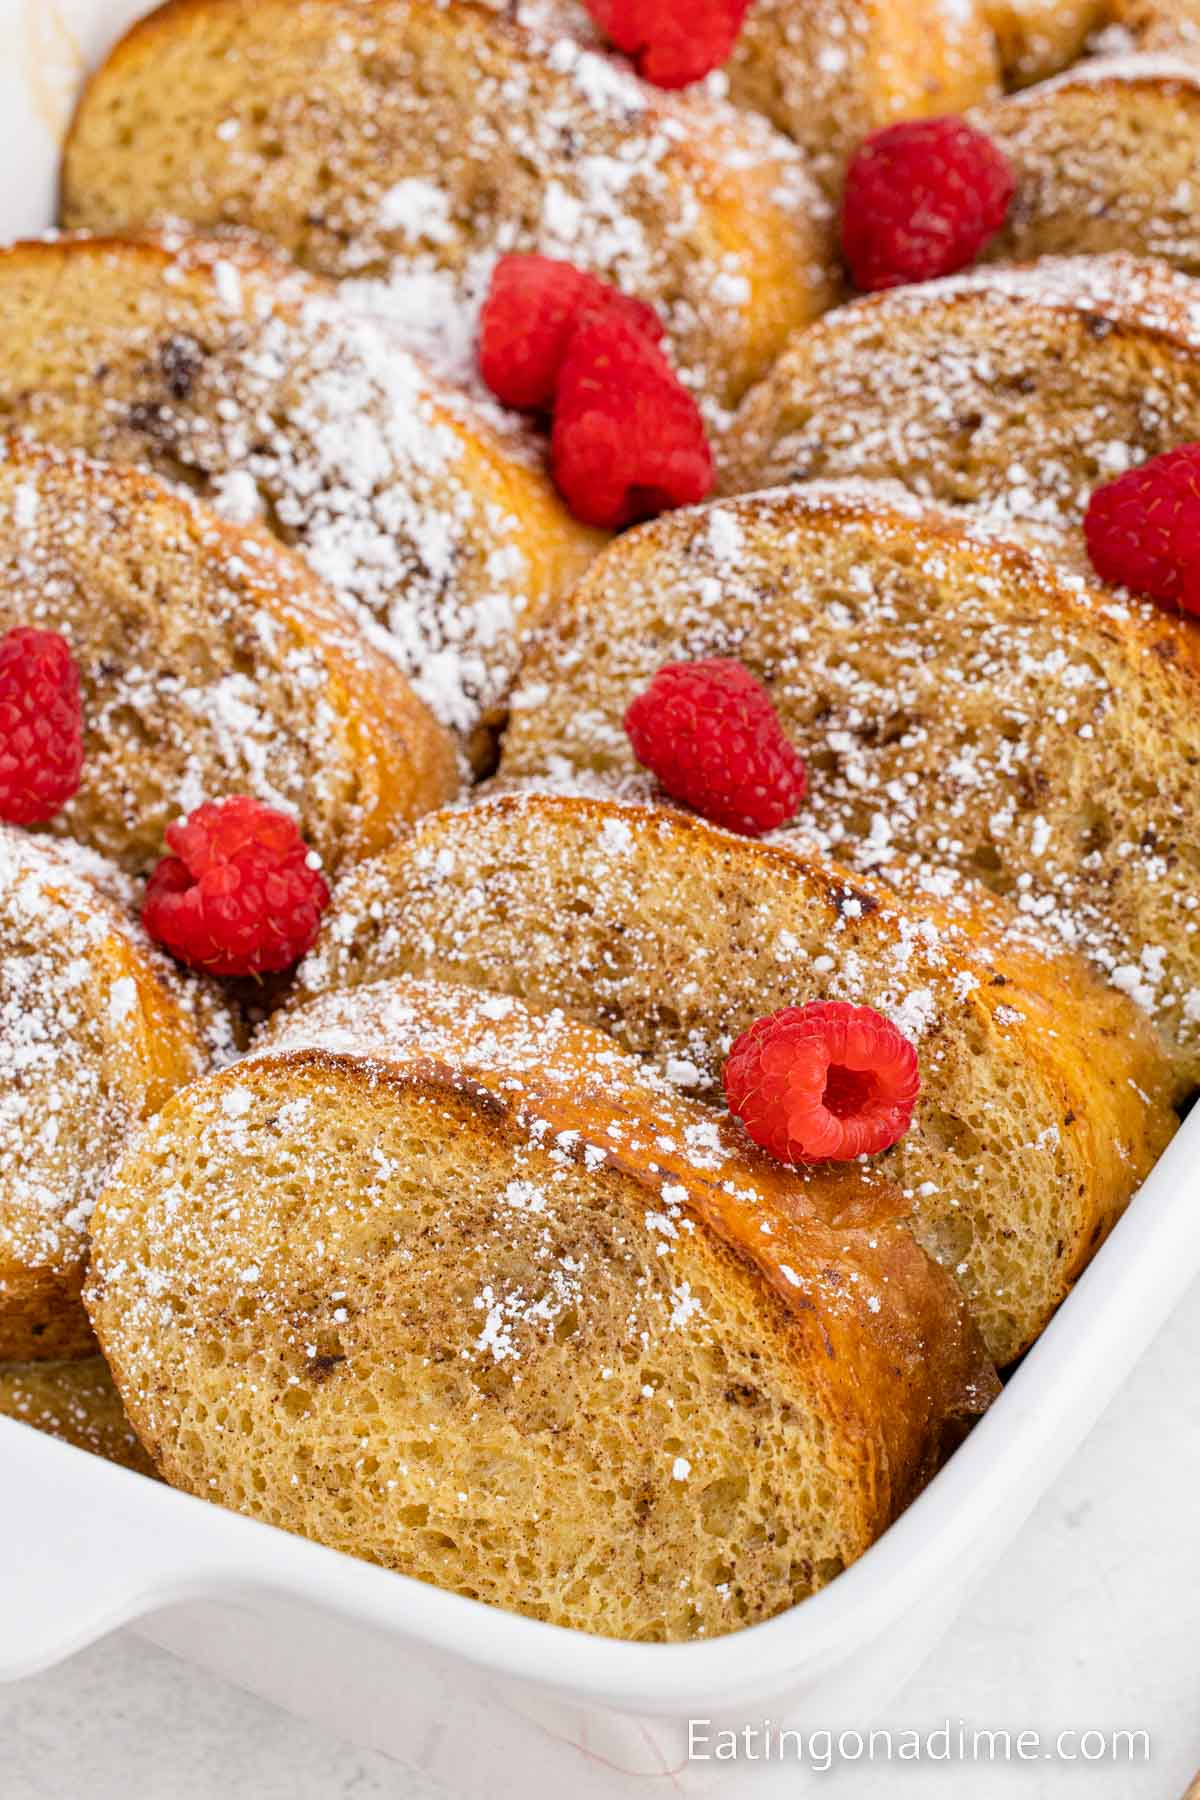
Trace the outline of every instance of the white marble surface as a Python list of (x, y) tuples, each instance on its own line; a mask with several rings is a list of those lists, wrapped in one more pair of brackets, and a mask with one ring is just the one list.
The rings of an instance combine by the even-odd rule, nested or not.
[[(1057, 1800), (1087, 1793), (1089, 1800), (1181, 1800), (1200, 1760), (1200, 1286), (1191, 1294), (961, 1622), (876, 1725), (928, 1731), (943, 1723), (1044, 1732), (1120, 1727), (1148, 1729), (1154, 1749), (1149, 1767), (1043, 1761), (1002, 1766), (935, 1764), (878, 1766), (844, 1765), (820, 1780), (842, 1800), (947, 1794), (974, 1800)], [(406, 1775), (383, 1756), (349, 1747), (124, 1634), (39, 1677), (0, 1690), (0, 1800), (241, 1800), (419, 1799)], [(735, 1791), (753, 1792), (752, 1770)]]

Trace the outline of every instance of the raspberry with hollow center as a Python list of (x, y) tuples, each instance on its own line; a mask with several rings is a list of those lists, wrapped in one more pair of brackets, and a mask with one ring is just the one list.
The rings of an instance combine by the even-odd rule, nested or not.
[(287, 815), (246, 796), (235, 796), (201, 806), (166, 829), (165, 838), (171, 854), (158, 863), (147, 884), (142, 916), (146, 931), (180, 961), (218, 976), (256, 975), (289, 968), (313, 946), (330, 892), (314, 856)]
[(78, 790), (83, 770), (83, 723), (78, 670), (67, 640), (58, 633), (19, 626), (0, 637), (0, 819), (25, 826), (53, 818)]
[(652, 0), (584, 0), (593, 21), (617, 49), (634, 58), (639, 75), (661, 88), (674, 89), (694, 83), (722, 65), (732, 52), (750, 6), (749, 0)]
[(671, 795), (716, 824), (745, 835), (758, 836), (785, 823), (795, 815), (806, 790), (806, 765), (783, 731), (768, 692), (743, 665), (732, 659), (712, 658), (663, 666), (627, 709), (623, 723), (635, 755)]
[(610, 312), (585, 316), (572, 332), (560, 371), (551, 438), (551, 473), (574, 516), (586, 524), (617, 530), (670, 509), (704, 500), (714, 481), (713, 461), (702, 419), (692, 395), (682, 386), (659, 346), (623, 316)]
[(1084, 520), (1084, 533), (1092, 566), (1104, 581), (1189, 612), (1200, 610), (1200, 594), (1194, 572), (1200, 565), (1200, 443), (1188, 443), (1159, 455), (1093, 491)]
[(484, 381), (502, 403), (519, 410), (550, 410), (556, 394), (561, 367), (573, 332), (583, 317), (616, 312), (653, 342), (660, 341), (664, 330), (656, 310), (646, 302), (623, 295), (618, 289), (567, 262), (536, 255), (511, 254), (501, 258), (494, 271), (480, 321), (479, 364)]
[(885, 1150), (906, 1134), (921, 1087), (915, 1048), (887, 1018), (869, 1007), (840, 1002), (819, 1002), (782, 1010), (754, 1022), (734, 1043), (722, 1072), (727, 1103), (755, 1143), (783, 1163), (851, 1160)]
[(843, 253), (855, 286), (866, 292), (950, 275), (972, 263), (1004, 223), (1016, 186), (1011, 164), (992, 140), (957, 117), (950, 116), (901, 123), (879, 129), (866, 138), (849, 163), (844, 193), (841, 226)]

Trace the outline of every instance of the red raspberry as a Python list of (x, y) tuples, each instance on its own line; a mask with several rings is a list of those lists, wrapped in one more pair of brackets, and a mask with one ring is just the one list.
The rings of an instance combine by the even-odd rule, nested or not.
[(616, 530), (677, 506), (699, 502), (710, 492), (714, 477), (713, 459), (696, 402), (678, 380), (660, 348), (624, 318), (608, 312), (600, 317), (585, 316), (572, 334), (560, 372), (551, 439), (551, 467), (556, 482), (574, 516), (585, 523)]
[(249, 797), (237, 796), (204, 805), (167, 828), (165, 839), (173, 854), (160, 861), (148, 881), (142, 916), (147, 932), (181, 961), (219, 977), (257, 974), (288, 968), (310, 949), (318, 933), (320, 915), (329, 900), (329, 889), (291, 818)]
[(731, 659), (713, 658), (663, 666), (627, 709), (623, 723), (636, 758), (655, 774), (667, 792), (716, 824), (748, 836), (760, 836), (793, 818), (806, 791), (805, 763), (784, 734), (768, 692), (741, 664)]
[(889, 1020), (871, 1008), (840, 1002), (820, 1002), (784, 1009), (754, 1022), (734, 1043), (722, 1073), (727, 1103), (755, 1143), (782, 1162), (847, 1161), (887, 1149), (907, 1133), (920, 1086), (916, 1051)]
[(1010, 162), (990, 139), (958, 118), (952, 116), (897, 124), (872, 133), (857, 150), (847, 172), (842, 211), (842, 249), (854, 283), (860, 290), (873, 291), (948, 275), (971, 264), (1004, 223), (1016, 184)]
[(0, 636), (0, 819), (25, 826), (44, 821), (56, 814), (78, 790), (83, 768), (83, 724), (78, 671), (68, 641), (57, 633), (21, 627)]
[(698, 81), (725, 62), (734, 48), (751, 0), (648, 0), (584, 0), (589, 14), (615, 47), (634, 58), (640, 76), (661, 88), (679, 88)]
[(1102, 580), (1188, 611), (1198, 611), (1196, 584), (1188, 575), (1200, 564), (1200, 443), (1190, 443), (1161, 454), (1093, 491), (1084, 521), (1084, 532), (1092, 565)]
[(616, 288), (566, 262), (535, 255), (504, 256), (496, 266), (482, 314), (479, 356), (481, 372), (488, 387), (504, 404), (519, 410), (549, 410), (555, 397), (560, 369), (573, 331), (583, 316), (614, 310), (656, 343), (664, 333), (657, 311), (648, 303), (622, 295)]

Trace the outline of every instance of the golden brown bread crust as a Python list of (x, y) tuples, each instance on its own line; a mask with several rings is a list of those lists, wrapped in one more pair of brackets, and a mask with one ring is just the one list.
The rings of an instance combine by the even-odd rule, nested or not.
[(445, 270), (478, 296), (481, 261), (505, 249), (539, 249), (589, 268), (662, 307), (679, 365), (699, 389), (730, 405), (769, 363), (790, 330), (830, 302), (830, 221), (797, 150), (760, 120), (697, 94), (667, 95), (640, 82), (625, 63), (604, 56), (581, 8), (541, 4), (528, 24), (520, 9), (440, 0), (185, 0), (152, 13), (121, 42), (82, 94), (64, 163), (63, 219), (69, 225), (110, 231), (175, 216), (199, 225), (241, 224), (270, 237), (309, 268), (340, 278)]
[(515, 691), (500, 773), (508, 781), (571, 773), (628, 779), (638, 768), (622, 723), (627, 706), (664, 663), (732, 654), (766, 684), (786, 732), (810, 764), (810, 790), (792, 830), (850, 866), (885, 877), (902, 892), (943, 892), (947, 872), (1020, 902), (1020, 923), (1085, 954), (1150, 1012), (1186, 1085), (1200, 1079), (1200, 947), (1188, 929), (1200, 887), (1200, 632), (1189, 620), (1126, 602), (1013, 545), (971, 533), (962, 522), (896, 488), (847, 483), (781, 489), (666, 516), (615, 543), (548, 621), (528, 653)]
[(73, 1446), (156, 1479), (154, 1465), (142, 1447), (126, 1415), (106, 1364), (98, 1355), (67, 1362), (46, 1362), (0, 1365), (0, 1415), (16, 1420)]
[(869, 132), (904, 119), (959, 112), (993, 94), (1000, 83), (996, 47), (990, 24), (975, 7), (952, 7), (939, 0), (855, 0), (756, 0), (747, 17), (727, 69), (733, 99), (764, 113), (804, 149), (825, 186), (836, 195), (848, 157)]
[(145, 873), (162, 855), (165, 826), (203, 801), (243, 792), (287, 810), (331, 869), (385, 847), (401, 822), (447, 800), (458, 788), (454, 742), (417, 698), (393, 661), (371, 645), (303, 563), (256, 529), (232, 526), (145, 474), (0, 438), (0, 633), (21, 624), (64, 634), (80, 670), (85, 733), (83, 784), (49, 828), (104, 853), (132, 874)]
[(1200, 178), (1200, 64), (1156, 54), (1087, 60), (1054, 81), (974, 110), (970, 121), (989, 134), (1010, 160), (1018, 184), (1006, 226), (986, 248), (988, 261), (1028, 261), (1047, 254), (1072, 255), (1116, 251), (1161, 258), (1188, 274), (1200, 272), (1200, 234), (1193, 198)]
[(995, 36), (996, 50), (1007, 87), (1020, 87), (1046, 79), (1075, 61), (1083, 51), (1090, 35), (1109, 20), (1110, 0), (981, 0), (981, 14)]
[(75, 239), (19, 244), (0, 252), (0, 416), (10, 431), (116, 462), (141, 464), (184, 485), (233, 520), (261, 522), (299, 552), (395, 659), (439, 718), (469, 740), (499, 715), (522, 633), (548, 601), (566, 588), (605, 540), (570, 519), (542, 466), (540, 450), (521, 425), (438, 381), (381, 328), (342, 305), (333, 291), (244, 237), (208, 239), (176, 235), (136, 241)]
[(184, 978), (148, 944), (134, 917), (93, 878), (94, 860), (76, 849), (3, 826), (0, 837), (0, 1363), (87, 1356), (95, 1346), (79, 1299), (91, 1206), (131, 1130), (158, 1109), (174, 1090), (210, 1065), (214, 1051), (229, 1051), (229, 1020), (203, 981)]
[(277, 1026), (252, 1058), (178, 1097), (131, 1150), (98, 1207), (88, 1303), (134, 1422), (173, 1483), (403, 1571), (560, 1624), (645, 1640), (710, 1635), (771, 1615), (821, 1585), (870, 1543), (936, 1467), (944, 1432), (988, 1404), (996, 1384), (952, 1285), (895, 1221), (902, 1199), (868, 1170), (798, 1178), (751, 1150), (736, 1126), (671, 1093), (597, 1032), (459, 989), (400, 981), (315, 1002)]
[(881, 1007), (917, 1042), (924, 1087), (911, 1132), (882, 1162), (913, 1204), (920, 1242), (960, 1276), (995, 1360), (1006, 1363), (1037, 1335), (1171, 1135), (1170, 1085), (1160, 1050), (1136, 1009), (1091, 978), (1083, 964), (993, 945), (986, 920), (976, 928), (905, 911), (885, 888), (814, 857), (732, 836), (679, 813), (616, 800), (530, 793), (427, 816), (389, 853), (356, 869), (337, 889), (317, 946), (298, 972), (298, 999), (401, 973), (461, 982), (596, 1023), (680, 1083), (712, 1093), (732, 1038), (755, 1018), (786, 1005), (830, 997)]
[(798, 333), (769, 376), (747, 396), (720, 451), (725, 492), (742, 492), (786, 482), (827, 478), (895, 479), (928, 499), (968, 509), (999, 527), (1048, 542), (1057, 551), (1073, 545), (1091, 489), (1134, 463), (1200, 435), (1200, 285), (1154, 261), (1111, 255), (1044, 259), (1027, 267), (985, 267), (961, 276), (860, 299)]

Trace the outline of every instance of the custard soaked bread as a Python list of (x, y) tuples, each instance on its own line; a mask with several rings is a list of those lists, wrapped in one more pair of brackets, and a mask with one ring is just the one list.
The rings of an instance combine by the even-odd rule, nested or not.
[(1162, 1059), (1137, 1010), (1074, 964), (985, 950), (960, 928), (901, 911), (889, 892), (819, 859), (735, 837), (680, 813), (616, 801), (565, 795), (505, 796), (428, 816), (388, 854), (358, 867), (336, 889), (317, 947), (298, 972), (299, 997), (401, 974), (451, 979), (599, 1024), (678, 1083), (712, 1094), (733, 1038), (758, 1017), (792, 1004), (831, 997), (871, 1005), (889, 1015), (918, 1047), (923, 1085), (912, 1128), (883, 1163), (914, 1208), (918, 1240), (961, 1278), (995, 1360), (1007, 1362), (1039, 1332), (1174, 1129)]
[(97, 1209), (88, 1306), (137, 1429), (172, 1484), (410, 1575), (558, 1624), (641, 1641), (711, 1636), (776, 1614), (826, 1583), (871, 1543), (935, 1469), (945, 1435), (988, 1403), (996, 1383), (953, 1285), (897, 1223), (903, 1199), (873, 1170), (796, 1175), (752, 1150), (735, 1127), (673, 1092), (597, 1032), (462, 989), (402, 980), (316, 1001), (271, 1031), (258, 1054), (179, 1096), (129, 1152)]
[(99, 1356), (89, 1356), (70, 1361), (0, 1364), (0, 1416), (19, 1421), (75, 1447), (151, 1476), (157, 1472), (132, 1429), (104, 1359)]
[(770, 375), (746, 398), (722, 451), (727, 492), (826, 477), (893, 478), (921, 494), (1059, 544), (1078, 526), (1094, 487), (1158, 452), (1200, 437), (1200, 285), (1154, 261), (1114, 256), (1045, 259), (1029, 267), (998, 267), (859, 299), (797, 335)]
[(27, 625), (64, 635), (79, 668), (85, 736), (82, 785), (50, 828), (102, 852), (133, 874), (148, 872), (162, 854), (164, 828), (205, 801), (243, 793), (286, 811), (330, 868), (386, 846), (403, 821), (448, 799), (457, 786), (453, 741), (416, 697), (395, 663), (370, 644), (302, 563), (258, 530), (230, 526), (150, 476), (11, 439), (0, 443), (0, 632)]
[(1200, 190), (1200, 63), (1174, 56), (1132, 56), (1085, 61), (1059, 78), (975, 110), (970, 121), (988, 134), (1009, 159), (1016, 179), (1016, 194), (1005, 226), (987, 246), (987, 260), (1029, 260), (1042, 255), (1119, 251), (1161, 258), (1188, 274), (1200, 273), (1200, 233), (1196, 205)]
[(84, 91), (65, 155), (62, 214), (67, 225), (110, 231), (174, 217), (201, 225), (240, 224), (273, 239), (305, 266), (330, 276), (395, 280), (394, 306), (427, 329), (431, 313), (470, 314), (499, 252), (537, 251), (570, 261), (660, 308), (676, 363), (696, 390), (728, 405), (769, 365), (790, 330), (830, 303), (831, 220), (798, 150), (763, 120), (698, 92), (667, 94), (640, 81), (626, 62), (602, 54), (579, 8), (542, 0), (534, 7), (442, 0), (173, 0), (132, 29)]
[(731, 93), (738, 102), (762, 112), (802, 146), (826, 187), (837, 193), (848, 158), (871, 131), (903, 119), (958, 112), (995, 92), (999, 84), (997, 40), (977, 5), (944, 0), (842, 0), (754, 0), (727, 68)]
[(296, 549), (409, 676), (438, 718), (467, 738), (500, 710), (523, 629), (582, 570), (602, 540), (569, 518), (523, 429), (434, 379), (375, 325), (352, 314), (329, 289), (245, 241), (170, 238), (137, 242), (78, 240), (27, 243), (0, 253), (0, 423), (7, 429), (114, 461), (140, 463), (191, 488), (237, 522), (259, 520)]
[(154, 949), (107, 886), (118, 877), (85, 852), (0, 825), (0, 1363), (87, 1355), (95, 1346), (80, 1300), (90, 1209), (126, 1139), (175, 1089), (207, 1068), (214, 1052), (229, 1049), (228, 1022), (202, 982), (184, 979)]
[(1083, 51), (1091, 34), (1109, 21), (1111, 0), (978, 0), (982, 16), (994, 34), (996, 51), (1007, 86), (1015, 87), (1042, 80), (1074, 62)]
[(812, 483), (670, 515), (619, 540), (552, 617), (531, 650), (516, 689), (500, 775), (517, 779), (566, 772), (627, 776), (637, 768), (622, 722), (627, 706), (665, 663), (732, 655), (766, 685), (785, 731), (810, 767), (808, 799), (793, 828), (852, 867), (880, 872), (908, 890), (947, 867), (1017, 901), (1022, 912), (1089, 956), (1150, 1012), (1183, 1076), (1200, 1081), (1200, 638), (1193, 623), (1087, 585), (1043, 558), (971, 532), (951, 516), (894, 488)]

